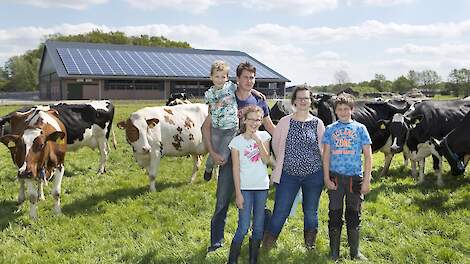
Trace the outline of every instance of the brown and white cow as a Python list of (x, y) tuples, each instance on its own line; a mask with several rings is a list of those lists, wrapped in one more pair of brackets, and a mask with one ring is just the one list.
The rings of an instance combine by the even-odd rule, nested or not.
[(125, 130), (128, 143), (132, 146), (135, 158), (139, 165), (147, 170), (150, 183), (150, 191), (155, 191), (155, 180), (157, 175), (161, 157), (164, 156), (184, 156), (191, 155), (194, 160), (193, 173), (192, 171), (191, 182), (194, 182), (199, 165), (199, 155), (205, 155), (207, 151), (202, 139), (201, 127), (208, 114), (208, 107), (204, 104), (183, 104), (170, 107), (166, 106), (160, 107), (147, 107), (139, 110), (131, 114), (127, 120), (119, 122), (118, 127)]
[(30, 202), (30, 218), (37, 218), (37, 204), (39, 196), (38, 193), (42, 192), (42, 182), (54, 176), (54, 186), (52, 192), (54, 199), (54, 210), (57, 214), (61, 212), (60, 201), (61, 183), (64, 172), (64, 159), (67, 147), (66, 141), (67, 139), (65, 127), (62, 122), (58, 119), (58, 114), (56, 110), (45, 111), (37, 109), (31, 113), (17, 113), (12, 116), (12, 124), (17, 125), (12, 127), (14, 134), (10, 134), (0, 137), (0, 141), (8, 147), (11, 153), (13, 159), (18, 168), (17, 176), (20, 183), (20, 194), (18, 198), (19, 205), (25, 200), (24, 189), (24, 185), (26, 185)]

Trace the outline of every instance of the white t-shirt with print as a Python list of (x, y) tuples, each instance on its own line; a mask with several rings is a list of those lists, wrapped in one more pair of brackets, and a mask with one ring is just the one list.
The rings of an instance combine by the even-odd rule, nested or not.
[[(230, 150), (233, 148), (239, 150), (240, 168), (240, 190), (264, 190), (269, 189), (269, 178), (267, 169), (267, 165), (263, 163), (257, 144), (254, 139), (247, 139), (241, 134), (233, 138), (229, 145)], [(270, 134), (265, 131), (257, 131), (256, 133), (262, 142), (268, 142), (271, 138)]]

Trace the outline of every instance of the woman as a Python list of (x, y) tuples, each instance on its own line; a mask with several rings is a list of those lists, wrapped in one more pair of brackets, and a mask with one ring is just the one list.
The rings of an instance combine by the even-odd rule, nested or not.
[(305, 246), (309, 249), (314, 248), (318, 225), (318, 205), (323, 186), (322, 155), (321, 142), (325, 128), (322, 121), (309, 113), (311, 103), (310, 92), (306, 87), (296, 87), (290, 100), (295, 108), (294, 114), (283, 117), (279, 122), (273, 134), (273, 150), (276, 156), (276, 166), (272, 174), (271, 181), (278, 184), (276, 190), (274, 210), (263, 239), (263, 246), (267, 251), (274, 245), (288, 216), (294, 200), (300, 188), (302, 188), (303, 195), (304, 229), (304, 238)]

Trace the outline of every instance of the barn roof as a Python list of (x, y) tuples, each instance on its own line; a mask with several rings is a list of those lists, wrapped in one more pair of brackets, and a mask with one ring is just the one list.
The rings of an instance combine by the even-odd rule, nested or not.
[(235, 77), (236, 66), (242, 62), (248, 61), (257, 68), (256, 79), (277, 82), (290, 82), (287, 78), (263, 64), (246, 53), (238, 51), (218, 50), (209, 50), (186, 48), (166, 48), (128, 45), (104, 44), (69, 42), (54, 41), (48, 40), (45, 45), (41, 66), (42, 67), (45, 57), (49, 55), (59, 77), (127, 77), (155, 77), (177, 79), (208, 79), (211, 64), (216, 60), (225, 60), (231, 67), (229, 77)]

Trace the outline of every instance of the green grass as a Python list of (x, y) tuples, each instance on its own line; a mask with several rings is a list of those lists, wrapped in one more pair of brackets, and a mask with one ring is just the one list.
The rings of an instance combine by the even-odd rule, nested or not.
[[(210, 221), (215, 204), (216, 181), (204, 182), (200, 170), (195, 184), (189, 184), (192, 162), (190, 158), (163, 158), (157, 179), (157, 192), (149, 193), (146, 173), (138, 167), (125, 140), (123, 131), (115, 129), (119, 149), (111, 150), (108, 166), (108, 173), (104, 175), (95, 175), (98, 165), (98, 152), (86, 149), (66, 154), (66, 170), (62, 185), (62, 215), (57, 216), (52, 213), (52, 198), (49, 193), (52, 184), (45, 188), (46, 200), (39, 203), (39, 218), (35, 222), (28, 218), (28, 202), (17, 212), (16, 203), (18, 184), (15, 179), (16, 171), (6, 147), (0, 145), (0, 161), (2, 165), (0, 173), (0, 263), (226, 263), (230, 242), (236, 229), (237, 213), (233, 204), (229, 210), (225, 236), (226, 244), (222, 249), (205, 256), (210, 234)], [(427, 167), (426, 183), (418, 186), (410, 176), (410, 169), (402, 167), (401, 154), (393, 160), (390, 175), (386, 177), (378, 177), (383, 161), (383, 154), (374, 154), (374, 178), (371, 191), (363, 205), (361, 249), (372, 263), (470, 263), (470, 176), (468, 172), (463, 176), (455, 177), (448, 174), (449, 168), (446, 163), (443, 189), (436, 186), (431, 166)], [(273, 249), (269, 256), (262, 256), (262, 263), (328, 263), (327, 210), (327, 196), (324, 191), (321, 198), (319, 231), (316, 250), (308, 253), (303, 247), (303, 219), (300, 205), (296, 217), (289, 219), (280, 236), (277, 248)], [(142, 107), (162, 103), (149, 101), (144, 103), (117, 102), (115, 122), (125, 119), (132, 112)], [(344, 263), (354, 263), (347, 259), (347, 244), (344, 230), (341, 254)], [(240, 263), (247, 263), (247, 239), (245, 239)], [(0, 107), (0, 114), (15, 110), (18, 106)], [(268, 203), (272, 209), (274, 195), (272, 191)]]

